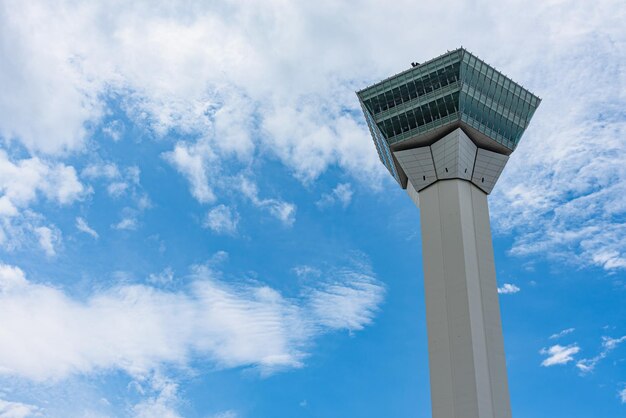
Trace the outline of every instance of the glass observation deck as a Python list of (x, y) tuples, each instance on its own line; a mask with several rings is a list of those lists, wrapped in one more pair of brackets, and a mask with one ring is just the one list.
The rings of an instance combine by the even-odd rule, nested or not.
[(393, 155), (395, 151), (430, 145), (443, 136), (459, 127), (481, 148), (508, 155), (514, 150), (540, 102), (539, 98), (466, 50), (460, 48), (398, 74), (357, 92), (368, 125), (381, 160), (397, 181), (402, 185), (404, 176)]

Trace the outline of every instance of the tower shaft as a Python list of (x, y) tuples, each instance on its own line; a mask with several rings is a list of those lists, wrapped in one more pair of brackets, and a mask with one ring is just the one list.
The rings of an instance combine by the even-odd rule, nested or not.
[(432, 418), (511, 418), (511, 414), (493, 250), (486, 193), (469, 181), (458, 179), (439, 180), (418, 192), (419, 196), (427, 321), (432, 410)]

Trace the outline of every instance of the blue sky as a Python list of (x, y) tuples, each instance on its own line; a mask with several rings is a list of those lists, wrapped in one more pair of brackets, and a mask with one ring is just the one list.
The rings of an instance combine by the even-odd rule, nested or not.
[(419, 211), (379, 163), (353, 91), (461, 45), (523, 84), (544, 100), (489, 199), (513, 411), (517, 418), (563, 417), (626, 417), (626, 77), (626, 10), (620, 1), (513, 1), (505, 8), (498, 2), (299, 2), (295, 1), (133, 2), (21, 2), (0, 0), (0, 405), (0, 418), (53, 417), (279, 418), (284, 417), (430, 417), (430, 409)]

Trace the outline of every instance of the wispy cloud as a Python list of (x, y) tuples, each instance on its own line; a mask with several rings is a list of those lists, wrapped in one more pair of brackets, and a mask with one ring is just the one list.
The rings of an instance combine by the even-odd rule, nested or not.
[(383, 299), (384, 294), (379, 282), (368, 272), (358, 272), (350, 270), (340, 270), (335, 273), (337, 278), (311, 290), (308, 296), (311, 312), (318, 323), (332, 329), (346, 329), (350, 331), (360, 330), (371, 323), (379, 306)]
[[(142, 212), (151, 207), (151, 203), (150, 199), (143, 189), (140, 179), (141, 172), (140, 168), (134, 165), (120, 168), (117, 164), (110, 162), (100, 162), (87, 165), (81, 172), (81, 177), (88, 181), (104, 181), (107, 194), (114, 199), (128, 198), (131, 202), (125, 202), (131, 206), (125, 206), (121, 212), (121, 219), (111, 225), (111, 228), (119, 230), (134, 230), (138, 228), (139, 222), (139, 217)], [(85, 230), (83, 232), (90, 233)]]
[(237, 418), (238, 416), (236, 412), (231, 410), (227, 411), (226, 411), (215, 414), (209, 417), (210, 418)]
[(84, 168), (81, 173), (82, 177), (89, 180), (104, 180), (107, 182), (106, 189), (108, 194), (114, 198), (118, 198), (128, 193), (135, 195), (139, 195), (140, 183), (140, 169), (136, 166), (131, 166), (120, 169), (117, 164), (110, 162), (100, 162), (91, 164)]
[(207, 142), (201, 142), (193, 144), (178, 142), (172, 151), (164, 153), (163, 157), (175, 167), (180, 173), (186, 177), (190, 184), (191, 193), (200, 203), (212, 203), (216, 198), (212, 185), (210, 184), (211, 176), (218, 168), (219, 160)]
[(295, 221), (296, 205), (279, 199), (271, 198), (260, 198), (257, 185), (250, 180), (242, 176), (240, 187), (244, 196), (248, 198), (253, 205), (267, 211), (285, 225), (290, 227)]
[(108, 123), (102, 128), (102, 132), (112, 140), (116, 142), (120, 140), (123, 135), (125, 130), (125, 126), (121, 120), (115, 120)]
[(557, 333), (553, 334), (548, 338), (553, 339), (558, 339), (570, 334), (574, 332), (575, 330), (575, 328), (567, 328)]
[(600, 361), (604, 359), (623, 342), (626, 341), (626, 335), (619, 338), (614, 338), (603, 336), (602, 339), (601, 350), (599, 354), (594, 357), (586, 359), (581, 359), (576, 363), (576, 367), (584, 374), (588, 373), (593, 372), (596, 366)]
[(52, 257), (56, 255), (56, 248), (61, 240), (60, 233), (57, 228), (53, 228), (46, 226), (42, 226), (34, 228), (34, 230), (38, 237), (39, 243), (40, 246), (48, 257)]
[[(493, 195), (492, 206), (496, 230), (514, 233), (515, 237), (512, 253), (520, 256), (543, 255), (580, 266), (599, 266), (607, 270), (626, 269), (626, 226), (624, 222), (626, 169), (622, 162), (626, 157), (626, 147), (621, 139), (626, 135), (625, 97), (622, 90), (611, 88), (617, 79), (623, 79), (624, 44), (614, 48), (611, 38), (623, 38), (623, 29), (616, 23), (625, 17), (623, 12), (611, 17), (611, 5), (606, 3), (601, 15), (586, 22), (577, 30), (571, 30), (571, 20), (558, 20), (551, 24), (553, 30), (562, 30), (559, 41), (540, 54), (549, 54), (551, 58), (535, 64), (532, 70), (526, 65), (529, 77), (544, 80), (537, 85), (543, 101), (527, 133), (511, 159)], [(566, 3), (545, 3), (544, 11), (556, 12), (566, 7)], [(571, 90), (573, 86), (583, 86), (588, 79), (594, 79), (594, 87)], [(571, 13), (582, 16), (592, 11), (583, 6)], [(557, 68), (570, 67), (559, 75)], [(601, 21), (609, 22), (607, 27), (601, 27)]]
[(76, 228), (81, 231), (93, 237), (93, 238), (98, 239), (99, 235), (94, 229), (90, 227), (85, 219), (81, 217), (77, 217), (76, 220)]
[(173, 284), (175, 280), (174, 272), (171, 267), (166, 267), (163, 271), (157, 274), (150, 274), (147, 281), (153, 285), (160, 286), (168, 286)]
[(568, 363), (574, 360), (574, 356), (580, 351), (580, 347), (576, 344), (572, 344), (567, 346), (562, 346), (557, 344), (552, 346), (548, 348), (542, 348), (539, 353), (548, 357), (542, 361), (541, 366), (548, 367), (556, 365), (563, 365)]
[[(580, 265), (597, 265), (609, 270), (626, 269), (626, 225), (624, 221), (626, 170), (624, 95), (614, 84), (623, 78), (624, 44), (614, 40), (623, 38), (625, 13), (619, 0), (607, 0), (600, 6), (594, 3), (545, 2), (531, 9), (521, 0), (502, 8), (495, 2), (485, 2), (479, 14), (470, 4), (439, 8), (426, 3), (407, 8), (404, 3), (354, 6), (340, 3), (326, 4), (323, 13), (312, 12), (306, 3), (273, 1), (256, 4), (231, 4), (227, 11), (199, 3), (187, 8), (151, 7), (146, 2), (132, 7), (118, 3), (112, 16), (109, 5), (94, 3), (82, 5), (17, 2), (4, 8), (0, 36), (7, 40), (5, 54), (14, 58), (0, 74), (0, 84), (9, 88), (0, 99), (0, 136), (19, 141), (29, 152), (56, 155), (83, 149), (91, 134), (86, 127), (99, 124), (106, 111), (108, 92), (121, 95), (129, 121), (149, 127), (157, 138), (176, 132), (191, 138), (173, 146), (164, 156), (188, 180), (193, 197), (204, 203), (216, 201), (216, 186), (225, 175), (222, 161), (250, 163), (265, 156), (279, 160), (307, 185), (331, 166), (340, 167), (357, 181), (377, 187), (387, 175), (378, 160), (353, 91), (407, 67), (406, 51), (411, 49), (417, 36), (427, 37), (434, 27), (428, 23), (403, 35), (394, 28), (414, 22), (465, 22), (470, 15), (476, 28), (489, 27), (496, 36), (485, 37), (482, 30), (463, 31), (464, 43), (543, 97), (543, 103), (493, 193), (492, 208), (495, 231), (516, 234), (512, 254), (525, 255), (545, 254)], [(459, 43), (459, 33), (450, 30), (420, 51), (425, 60)], [(392, 49), (385, 38), (365, 29), (375, 24), (379, 32), (396, 34)], [(288, 206), (268, 206), (288, 219)], [(111, 194), (123, 193), (122, 184), (111, 187)], [(352, 18), (350, 26), (340, 19), (349, 14)], [(504, 44), (519, 46), (515, 49), (495, 47)], [(32, 109), (44, 117), (32, 119)], [(396, 17), (380, 20), (381, 15)]]
[(19, 402), (13, 402), (0, 399), (0, 418), (25, 418), (41, 416), (40, 410), (41, 409), (35, 406)]
[(239, 214), (235, 209), (222, 204), (211, 209), (207, 214), (203, 223), (203, 226), (219, 234), (234, 235), (237, 231), (239, 220)]
[(505, 283), (505, 284), (497, 289), (498, 293), (501, 294), (514, 294), (520, 292), (521, 290), (518, 286), (509, 283)]
[(112, 228), (118, 230), (136, 230), (138, 226), (138, 223), (136, 217), (132, 215), (124, 217), (120, 220), (120, 221), (111, 225)]
[(24, 158), (20, 159), (10, 158), (5, 150), (0, 149), (0, 246), (10, 250), (24, 246), (31, 247), (36, 242), (48, 257), (55, 256), (57, 248), (61, 242), (61, 231), (55, 226), (46, 221), (45, 217), (38, 211), (32, 210), (31, 207), (43, 202), (60, 206), (67, 206), (82, 199), (90, 193), (89, 189), (81, 183), (73, 166), (38, 157)]
[(109, 162), (110, 163), (98, 163), (90, 164), (83, 169), (81, 173), (81, 176), (87, 179), (93, 180), (102, 178), (110, 180), (120, 179), (122, 175), (120, 170), (117, 165), (117, 164)]
[(133, 406), (133, 418), (153, 418), (157, 417), (168, 418), (183, 418), (178, 412), (177, 407), (180, 402), (178, 394), (178, 384), (172, 380), (165, 377), (156, 372), (154, 375), (150, 377), (144, 385), (137, 384), (139, 389), (145, 397), (140, 402)]
[(5, 217), (17, 216), (20, 210), (28, 206), (39, 198), (45, 198), (52, 202), (64, 205), (70, 204), (80, 198), (86, 193), (86, 189), (79, 180), (73, 167), (60, 163), (52, 163), (36, 157), (18, 160), (11, 160), (5, 151), (0, 148), (0, 216)]
[(333, 205), (337, 203), (341, 205), (345, 209), (350, 203), (352, 199), (353, 193), (350, 183), (340, 183), (329, 193), (324, 193), (321, 197), (316, 203), (318, 207), (322, 208)]
[(134, 375), (141, 375), (167, 364), (184, 365), (197, 358), (211, 361), (220, 367), (255, 367), (265, 373), (284, 368), (301, 367), (307, 354), (306, 349), (318, 335), (335, 330), (357, 331), (371, 323), (383, 296), (384, 289), (370, 270), (344, 268), (329, 272), (312, 287), (303, 288), (298, 298), (287, 298), (266, 285), (225, 283), (216, 278), (211, 267), (195, 266), (189, 278), (190, 285), (186, 290), (168, 291), (145, 285), (121, 285), (95, 293), (85, 300), (78, 300), (54, 287), (30, 282), (19, 268), (2, 264), (0, 268), (0, 321), (3, 325), (3, 336), (0, 340), (0, 376), (21, 377), (35, 381), (58, 380), (77, 374), (85, 374), (106, 370), (122, 370)]
[(311, 277), (318, 277), (321, 275), (321, 271), (319, 269), (312, 266), (306, 265), (300, 265), (293, 268), (292, 267), (292, 271), (299, 277), (304, 277), (302, 278)]

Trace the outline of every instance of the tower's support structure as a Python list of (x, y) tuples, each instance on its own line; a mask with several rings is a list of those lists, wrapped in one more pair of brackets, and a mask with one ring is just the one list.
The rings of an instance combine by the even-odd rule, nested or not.
[(455, 179), (438, 182), (420, 192), (422, 237), (423, 253), (424, 279), (427, 313), (428, 340), (431, 375), (431, 393), (434, 418), (511, 418), (504, 351), (487, 202), (487, 195), (470, 182)]
[(431, 387), (433, 418), (510, 418), (511, 414), (499, 307), (486, 190), (479, 188), (478, 184), (491, 191), (508, 157), (487, 152), (490, 159), (481, 159), (484, 154), (459, 128), (428, 147), (421, 147), (395, 153), (411, 184), (415, 183), (422, 189), (418, 192), (421, 222)]
[(420, 208), (433, 418), (511, 418), (511, 413), (487, 199), (540, 102), (539, 98), (461, 47), (357, 92), (366, 120), (381, 161), (393, 177)]

